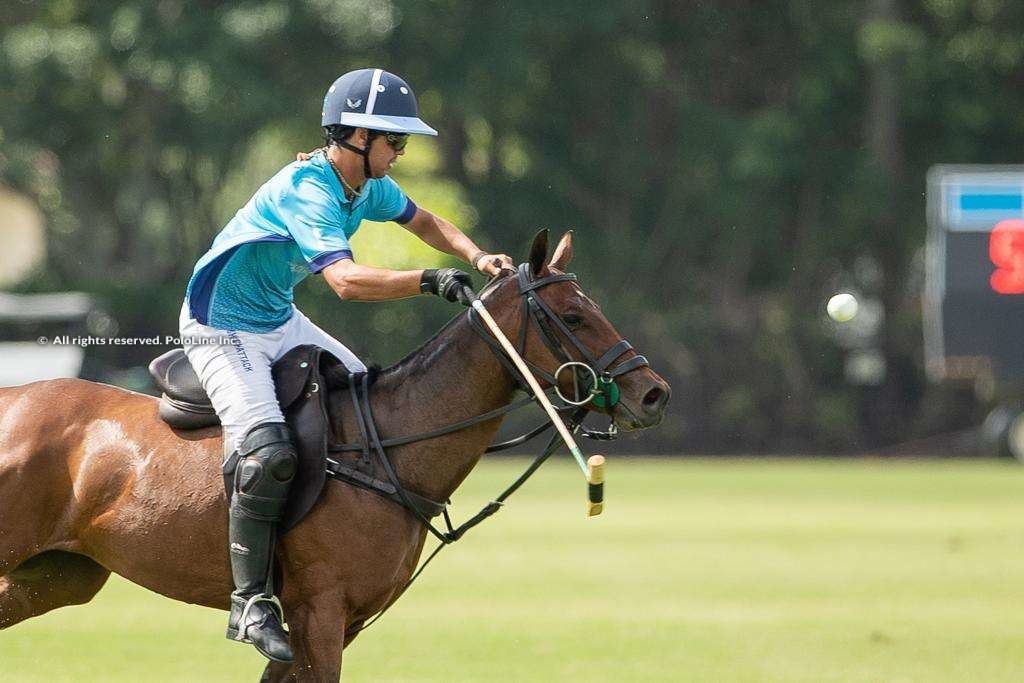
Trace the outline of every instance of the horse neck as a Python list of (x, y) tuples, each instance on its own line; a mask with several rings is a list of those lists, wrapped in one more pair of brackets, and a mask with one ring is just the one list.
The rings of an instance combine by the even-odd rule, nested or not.
[[(373, 415), (381, 439), (426, 433), (484, 413), (510, 403), (516, 386), (489, 346), (469, 324), (467, 315), (462, 315), (434, 338), (404, 360), (382, 372), (370, 392)], [(503, 419), (498, 417), (447, 435), (388, 449), (388, 454), (403, 485), (419, 494), (438, 501), (446, 500), (468, 475), (493, 439)], [(504, 316), (495, 306), (498, 319)]]

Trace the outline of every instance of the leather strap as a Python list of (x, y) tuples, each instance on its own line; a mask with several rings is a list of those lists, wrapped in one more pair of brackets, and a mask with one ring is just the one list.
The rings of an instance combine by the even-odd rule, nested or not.
[[(330, 459), (328, 459), (328, 474), (334, 478), (375, 492), (402, 504), (395, 486), (390, 483), (370, 476), (356, 469)], [(447, 505), (435, 502), (406, 489), (406, 494), (417, 509), (426, 517), (433, 518), (445, 512)]]
[[(386, 448), (436, 438), (500, 416), (533, 402), (533, 397), (527, 397), (515, 402), (459, 422), (425, 433), (382, 440), (381, 445)], [(328, 452), (350, 452), (359, 450), (366, 451), (366, 441), (364, 437), (363, 442), (355, 444), (345, 443), (328, 445)]]
[[(360, 395), (362, 411), (358, 418), (364, 422), (366, 431), (375, 452), (389, 479), (394, 486), (402, 504), (420, 520), (439, 540), (446, 541), (445, 534), (437, 530), (430, 521), (429, 517), (413, 502), (409, 493), (402, 485), (379, 438), (373, 417), (369, 396), (368, 375), (363, 373), (360, 380)], [(443, 510), (445, 506), (441, 503), (432, 502), (432, 505)]]
[(631, 344), (624, 338), (610, 348), (595, 361), (595, 370), (601, 372), (611, 364), (617, 358), (627, 351), (632, 349)]

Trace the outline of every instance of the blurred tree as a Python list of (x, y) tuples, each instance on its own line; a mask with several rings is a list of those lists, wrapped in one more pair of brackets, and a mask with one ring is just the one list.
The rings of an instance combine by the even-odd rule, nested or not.
[[(0, 181), (31, 193), (48, 213), (51, 251), (47, 270), (30, 287), (76, 287), (103, 294), (121, 322), (122, 332), (173, 332), (190, 269), (220, 228), (262, 182), (293, 158), (293, 152), (320, 144), (319, 112), (323, 91), (342, 71), (380, 61), (379, 46), (399, 20), (399, 11), (389, 2), (350, 0), (267, 1), (225, 5), (164, 0), (160, 2), (87, 3), (71, 0), (48, 3), (9, 3), (0, 8), (0, 25), (6, 27), (0, 41), (0, 130), (6, 140), (0, 160)], [(416, 185), (431, 206), (470, 223), (472, 215), (454, 188), (422, 179)], [(377, 334), (387, 356), (400, 353), (388, 340), (408, 346), (416, 336)], [(410, 240), (399, 237), (388, 254), (416, 255), (432, 263), (427, 249), (411, 252)], [(362, 326), (369, 311), (356, 306), (344, 316)], [(110, 360), (141, 363), (146, 348)]]
[[(519, 255), (538, 227), (577, 229), (578, 273), (611, 318), (675, 385), (672, 419), (654, 436), (668, 449), (852, 448), (913, 436), (965, 419), (945, 390), (923, 386), (916, 260), (924, 235), (924, 174), (930, 164), (1018, 162), (1024, 131), (1021, 114), (1024, 7), (999, 0), (874, 0), (864, 2), (640, 0), (632, 3), (307, 0), (230, 3), (130, 2), (100, 4), (57, 0), (0, 6), (0, 181), (32, 194), (50, 218), (49, 268), (32, 287), (82, 287), (108, 294), (129, 326), (171, 330), (188, 271), (226, 217), (297, 149), (316, 145), (320, 90), (347, 68), (379, 63), (401, 74), (416, 86), (424, 116), (442, 131), (436, 147), (416, 139), (401, 181), (419, 198), (477, 229), (481, 243)], [(372, 307), (338, 304), (315, 282), (300, 293), (300, 303), (362, 351), (390, 361), (453, 312), (437, 302), (412, 301)], [(885, 306), (880, 345), (888, 369), (881, 386), (858, 388), (843, 383), (842, 357), (821, 317), (822, 301), (839, 285), (855, 286)], [(396, 238), (399, 228), (374, 228), (361, 247), (375, 261), (429, 258)], [(444, 178), (426, 187), (436, 167)]]

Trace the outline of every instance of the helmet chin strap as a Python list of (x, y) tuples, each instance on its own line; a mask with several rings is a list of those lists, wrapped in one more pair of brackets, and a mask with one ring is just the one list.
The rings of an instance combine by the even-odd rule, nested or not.
[(336, 143), (341, 146), (362, 156), (364, 163), (364, 173), (366, 180), (372, 179), (372, 175), (370, 167), (369, 155), (370, 149), (369, 144), (373, 138), (368, 136), (367, 141), (367, 147), (363, 148), (358, 147), (344, 140), (336, 140)]

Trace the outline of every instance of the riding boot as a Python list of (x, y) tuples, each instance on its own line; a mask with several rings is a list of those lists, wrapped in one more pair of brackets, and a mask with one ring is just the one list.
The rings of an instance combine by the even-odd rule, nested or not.
[(232, 594), (227, 635), (229, 639), (253, 644), (259, 652), (273, 661), (291, 662), (293, 658), (280, 602), (274, 594), (272, 582), (273, 552), (277, 525), (283, 514), (289, 488), (295, 474), (297, 456), (288, 427), (282, 423), (265, 423), (250, 429), (240, 446), (234, 478), (234, 494), (229, 510), (229, 535), (231, 567), (235, 588)]

